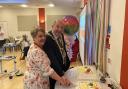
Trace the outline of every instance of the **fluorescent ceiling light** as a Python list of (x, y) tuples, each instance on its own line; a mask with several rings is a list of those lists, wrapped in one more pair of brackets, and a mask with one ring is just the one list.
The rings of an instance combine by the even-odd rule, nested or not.
[(0, 5), (0, 8), (4, 7)]
[(55, 5), (51, 3), (47, 5), (50, 7), (54, 7)]
[(28, 5), (24, 4), (22, 4), (21, 7), (28, 7)]

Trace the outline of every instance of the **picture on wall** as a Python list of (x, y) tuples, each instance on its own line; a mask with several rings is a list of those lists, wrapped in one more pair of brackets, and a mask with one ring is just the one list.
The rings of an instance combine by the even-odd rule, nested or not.
[(0, 25), (2, 32), (3, 30), (5, 34), (5, 38), (9, 37), (8, 36), (7, 29), (8, 29), (8, 25), (7, 21), (0, 21)]

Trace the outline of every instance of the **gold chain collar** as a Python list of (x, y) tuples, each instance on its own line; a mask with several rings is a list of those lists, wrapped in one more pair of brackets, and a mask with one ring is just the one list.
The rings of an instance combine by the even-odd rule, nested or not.
[[(65, 63), (65, 60), (66, 54), (64, 49), (65, 48), (60, 47), (60, 46), (57, 40), (54, 36), (52, 32), (47, 34), (57, 43), (57, 44), (59, 48), (61, 55), (63, 59), (63, 63)], [(63, 46), (64, 47), (64, 42), (62, 41), (63, 43), (62, 42)], [(61, 38), (63, 41), (62, 36), (61, 34)], [(64, 50), (64, 53), (61, 51)]]

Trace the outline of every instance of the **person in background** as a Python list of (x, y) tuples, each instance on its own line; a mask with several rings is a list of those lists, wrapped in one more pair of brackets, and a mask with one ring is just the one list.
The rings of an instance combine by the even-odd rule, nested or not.
[(28, 39), (27, 35), (23, 35), (22, 37), (23, 37), (22, 41), (19, 43), (21, 43), (23, 47), (22, 46), (23, 50), (23, 55), (21, 59), (22, 60), (24, 60), (27, 55), (30, 45), (30, 41)]
[[(48, 34), (46, 36), (46, 41), (43, 47), (45, 52), (46, 52), (51, 62), (51, 67), (56, 71), (58, 75), (62, 76), (62, 77), (65, 81), (67, 85), (70, 85), (71, 83), (67, 78), (63, 76), (65, 72), (69, 69), (70, 63), (70, 61), (67, 55), (65, 44), (63, 33), (64, 28), (63, 25), (64, 27), (62, 20), (57, 20), (57, 22), (56, 20), (52, 26), (52, 30), (48, 32)], [(55, 87), (56, 80), (55, 80), (51, 78), (50, 79), (50, 89), (54, 89)]]
[(77, 36), (75, 34), (74, 44), (73, 42), (72, 48), (73, 56), (72, 54), (71, 62), (75, 62), (77, 59), (79, 52), (79, 40)]
[(63, 78), (62, 78), (56, 73), (52, 67), (50, 67), (51, 62), (50, 61), (47, 55), (43, 50), (43, 46), (45, 42), (45, 33), (43, 29), (35, 29), (31, 31), (32, 39), (33, 37), (33, 42), (30, 47), (28, 53), (26, 63), (27, 61), (27, 71), (25, 72), (24, 81), (24, 89), (49, 89), (49, 77), (56, 80), (63, 85), (67, 85), (66, 84)]
[(0, 47), (2, 47), (5, 42), (5, 39), (4, 34), (5, 36), (4, 30), (3, 32), (1, 25), (0, 27)]

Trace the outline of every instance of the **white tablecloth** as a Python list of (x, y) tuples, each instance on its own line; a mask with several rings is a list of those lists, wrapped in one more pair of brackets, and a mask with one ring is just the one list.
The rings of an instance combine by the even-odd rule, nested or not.
[[(55, 89), (83, 89), (79, 87), (81, 86), (80, 85), (84, 82), (88, 84), (93, 83), (95, 82), (99, 88), (100, 89), (111, 89), (107, 87), (107, 84), (101, 84), (99, 81), (99, 79), (97, 75), (96, 70), (94, 66), (90, 66), (82, 67), (84, 66), (79, 66), (68, 70), (65, 74), (65, 75), (72, 83), (72, 85), (68, 87), (63, 86), (58, 84), (58, 81), (56, 84)], [(88, 69), (86, 68), (90, 68), (92, 70), (88, 73), (84, 72)], [(89, 89), (96, 89), (94, 88), (86, 88)]]
[(6, 43), (6, 45), (5, 43), (3, 47), (6, 48), (10, 48), (13, 53), (15, 50), (16, 44), (14, 43)]

